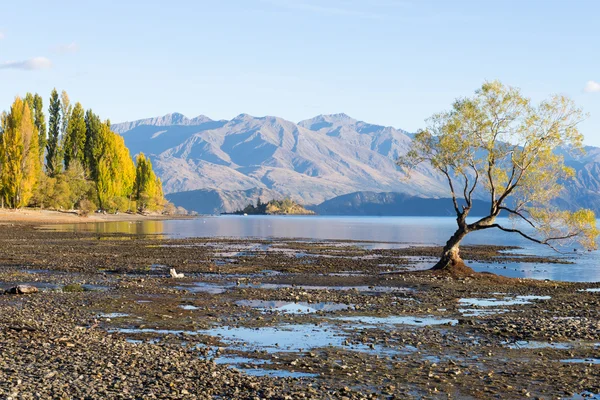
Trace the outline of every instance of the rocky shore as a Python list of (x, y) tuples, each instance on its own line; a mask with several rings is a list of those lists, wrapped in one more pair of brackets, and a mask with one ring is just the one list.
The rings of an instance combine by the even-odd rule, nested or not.
[[(576, 399), (600, 394), (600, 284), (507, 279), (488, 274), (453, 276), (416, 271), (431, 262), (440, 249), (407, 247), (378, 249), (372, 244), (345, 242), (310, 242), (283, 240), (162, 239), (153, 235), (62, 232), (23, 223), (0, 226), (0, 289), (4, 291), (20, 284), (37, 287), (38, 293), (0, 295), (0, 399), (68, 398), (279, 399), (313, 398), (350, 399), (523, 399)], [(524, 259), (514, 252), (505, 253), (506, 247), (465, 247), (465, 259), (493, 264)], [(528, 262), (565, 262), (558, 260), (529, 257)], [(171, 267), (184, 277), (170, 278)]]

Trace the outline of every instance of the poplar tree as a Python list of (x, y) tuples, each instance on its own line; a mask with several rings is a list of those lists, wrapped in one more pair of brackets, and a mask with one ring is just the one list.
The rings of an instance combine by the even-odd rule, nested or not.
[(77, 102), (73, 108), (70, 114), (66, 131), (64, 143), (64, 159), (65, 169), (68, 169), (72, 161), (76, 160), (83, 166), (85, 162), (86, 126), (84, 110), (81, 103)]
[(100, 134), (102, 128), (102, 124), (99, 117), (90, 109), (85, 112), (85, 123), (86, 127), (84, 151), (84, 165), (89, 177), (96, 182), (97, 179), (97, 155), (97, 151)]
[(17, 97), (14, 102), (9, 113), (2, 116), (2, 131), (0, 137), (0, 163), (2, 167), (0, 178), (2, 191), (0, 194), (3, 200), (9, 207), (16, 208), (28, 205), (32, 197), (41, 172), (41, 162), (39, 156), (38, 133), (34, 123), (32, 113), (27, 102)]
[(72, 109), (72, 105), (70, 104), (70, 100), (67, 92), (63, 90), (61, 93), (61, 100), (60, 104), (61, 108), (61, 135), (64, 139), (67, 130)]
[(46, 126), (45, 115), (43, 109), (43, 102), (42, 97), (37, 94), (32, 94), (28, 92), (23, 100), (28, 104), (30, 110), (32, 113), (33, 120), (37, 130), (38, 130), (38, 142), (39, 146), (40, 160), (43, 160), (43, 158), (47, 142), (46, 133)]
[(41, 96), (36, 93), (33, 100), (34, 120), (35, 125), (38, 131), (38, 139), (40, 160), (43, 160), (44, 155), (47, 142), (47, 138), (46, 125), (45, 115), (43, 109), (43, 100)]
[(60, 122), (61, 118), (60, 111), (61, 113), (61, 106), (59, 96), (57, 90), (53, 89), (50, 99), (49, 110), (49, 135), (47, 144), (46, 165), (47, 174), (50, 176), (54, 176), (60, 172), (60, 163), (61, 163), (59, 138), (61, 130), (61, 126)]
[(139, 210), (143, 211), (147, 209), (155, 210), (161, 207), (164, 203), (161, 183), (154, 173), (150, 159), (145, 157), (144, 153), (140, 153), (136, 159), (136, 172), (134, 188), (134, 195), (136, 198)]
[(132, 194), (135, 177), (135, 168), (128, 149), (125, 145), (124, 140), (121, 136), (111, 131), (107, 122), (101, 124), (98, 139), (93, 152), (95, 157), (97, 179), (96, 180), (96, 186), (99, 204), (102, 208), (112, 210), (123, 210), (127, 208), (127, 198)]

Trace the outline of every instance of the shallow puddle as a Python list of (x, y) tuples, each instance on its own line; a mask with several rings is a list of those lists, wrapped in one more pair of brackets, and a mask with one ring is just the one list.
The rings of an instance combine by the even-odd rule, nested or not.
[(318, 374), (309, 373), (301, 372), (296, 372), (284, 370), (263, 369), (257, 368), (258, 369), (246, 368), (241, 368), (235, 367), (240, 371), (248, 375), (260, 377), (264, 376), (282, 378), (311, 378), (318, 377)]
[(216, 294), (220, 294), (224, 293), (235, 286), (233, 283), (229, 284), (217, 284), (205, 282), (196, 282), (192, 284), (176, 286), (175, 289), (182, 290), (186, 290), (192, 293), (201, 293)]
[(508, 306), (514, 305), (518, 305), (531, 304), (535, 300), (547, 300), (551, 298), (551, 296), (508, 296), (501, 299), (491, 298), (462, 298), (457, 301), (462, 305), (467, 305), (481, 307)]
[(247, 364), (251, 364), (258, 365), (269, 364), (273, 363), (270, 360), (258, 359), (240, 356), (229, 355), (225, 355), (214, 359), (216, 364), (234, 365)]
[(333, 319), (353, 322), (361, 324), (353, 324), (354, 327), (359, 329), (365, 327), (383, 325), (400, 325), (421, 326), (444, 325), (448, 324), (451, 325), (456, 325), (459, 321), (455, 319), (447, 319), (428, 316), (421, 317), (405, 316), (374, 317), (374, 316), (350, 316), (346, 317), (337, 317)]
[(57, 291), (61, 289), (62, 285), (46, 282), (0, 282), (0, 292), (14, 287), (20, 285), (28, 286), (32, 286), (36, 287), (39, 291)]
[(81, 286), (84, 290), (85, 291), (107, 291), (111, 289), (111, 287), (102, 285), (86, 284), (82, 284)]
[(464, 308), (457, 309), (462, 315), (467, 317), (470, 316), (474, 317), (483, 316), (493, 315), (505, 313), (511, 311), (507, 309), (500, 309), (490, 308), (486, 309)]
[(112, 313), (101, 313), (97, 314), (97, 317), (100, 318), (108, 318), (110, 319), (128, 317), (129, 315), (130, 314), (114, 312)]
[(552, 343), (548, 342), (532, 341), (518, 341), (514, 342), (503, 342), (502, 344), (511, 349), (543, 349), (547, 348), (560, 349), (571, 349), (577, 346), (572, 343), (560, 342)]
[(247, 351), (262, 350), (270, 353), (283, 352), (300, 352), (323, 347), (338, 347), (346, 350), (363, 352), (382, 355), (392, 355), (402, 352), (407, 353), (412, 352), (413, 348), (406, 348), (401, 351), (376, 345), (356, 344), (348, 342), (348, 333), (334, 326), (318, 325), (297, 325), (285, 325), (277, 327), (248, 328), (242, 327), (220, 327), (205, 331), (206, 334), (219, 337), (225, 343), (235, 350)]
[(199, 307), (191, 305), (179, 305), (179, 308), (186, 310), (198, 310), (199, 308)]
[(305, 285), (278, 284), (266, 283), (262, 283), (260, 284), (241, 285), (238, 287), (246, 287), (251, 288), (266, 289), (295, 288), (305, 290), (323, 290), (346, 291), (356, 291), (362, 293), (396, 293), (414, 291), (410, 288), (378, 286), (327, 286)]
[(314, 303), (300, 303), (281, 301), (248, 300), (240, 300), (235, 303), (241, 306), (247, 306), (259, 309), (265, 312), (279, 312), (293, 314), (307, 314), (319, 312), (331, 312), (345, 310), (352, 308), (354, 306), (345, 304), (328, 302)]
[(596, 364), (600, 364), (600, 359), (598, 358), (583, 358), (579, 359), (565, 359), (561, 360), (561, 362), (566, 363), (577, 363)]
[(284, 378), (303, 378), (316, 377), (319, 375), (315, 374), (276, 369), (269, 369), (253, 367), (259, 365), (270, 365), (273, 363), (269, 360), (252, 358), (234, 355), (226, 355), (214, 359), (216, 364), (227, 365), (251, 376), (264, 376)]
[(235, 328), (221, 327), (208, 330), (207, 334), (220, 337), (225, 342), (229, 344), (234, 348), (242, 350), (246, 350), (256, 348), (270, 352), (275, 352), (286, 351), (290, 352), (307, 350), (311, 348), (333, 346), (340, 347), (347, 337), (331, 327), (300, 325), (286, 325), (288, 326), (277, 327), (247, 328), (241, 327)]

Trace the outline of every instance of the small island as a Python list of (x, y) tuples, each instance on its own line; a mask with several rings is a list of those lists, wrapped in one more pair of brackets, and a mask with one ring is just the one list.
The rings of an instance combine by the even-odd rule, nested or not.
[(260, 198), (259, 198), (256, 205), (250, 204), (243, 209), (230, 213), (225, 213), (223, 214), (236, 215), (314, 215), (314, 212), (305, 208), (301, 205), (288, 198), (281, 200), (272, 200), (264, 204)]

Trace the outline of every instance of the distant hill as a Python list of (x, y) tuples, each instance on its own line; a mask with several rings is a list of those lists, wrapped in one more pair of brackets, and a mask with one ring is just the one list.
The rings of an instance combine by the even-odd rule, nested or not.
[[(401, 193), (356, 192), (336, 197), (310, 208), (320, 215), (344, 215), (367, 216), (455, 216), (452, 200), (448, 198), (427, 198), (412, 196)], [(481, 216), (489, 212), (489, 203), (475, 199), (470, 216)]]
[[(340, 196), (358, 192), (389, 193), (402, 193), (408, 196), (437, 199), (449, 196), (446, 180), (428, 165), (421, 165), (408, 180), (403, 172), (395, 163), (398, 157), (406, 153), (411, 143), (411, 134), (399, 129), (358, 121), (345, 114), (322, 115), (296, 123), (272, 116), (258, 117), (241, 114), (231, 120), (215, 121), (203, 115), (190, 119), (177, 112), (165, 116), (112, 125), (113, 129), (123, 135), (132, 155), (143, 152), (150, 157), (157, 173), (162, 180), (166, 196), (176, 204), (203, 213), (231, 212), (257, 200), (260, 192), (264, 201), (288, 197), (301, 204), (315, 206)], [(565, 183), (565, 190), (556, 203), (565, 208), (590, 207), (600, 214), (600, 148), (588, 147), (586, 155), (573, 155), (564, 150), (565, 162), (576, 170), (576, 178)], [(372, 207), (381, 209), (376, 213), (391, 213), (396, 208), (383, 202), (374, 202)], [(474, 193), (478, 200), (488, 200), (482, 191)]]
[(204, 116), (188, 119), (179, 114), (170, 114), (163, 117), (112, 125), (114, 129), (122, 134), (133, 155), (141, 151), (149, 155), (167, 193), (205, 189), (232, 191), (243, 191), (256, 188), (270, 190), (279, 194), (276, 198), (288, 197), (302, 204), (318, 204), (325, 200), (344, 194), (361, 190), (402, 192), (413, 195), (440, 196), (446, 193), (445, 185), (438, 174), (425, 165), (419, 169), (409, 182), (395, 162), (398, 156), (406, 152), (412, 140), (404, 131), (354, 120), (345, 114), (323, 115), (296, 124), (278, 117), (258, 117), (242, 114), (229, 121), (213, 121)]

